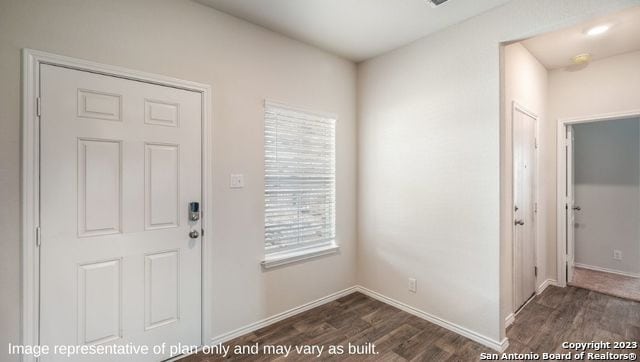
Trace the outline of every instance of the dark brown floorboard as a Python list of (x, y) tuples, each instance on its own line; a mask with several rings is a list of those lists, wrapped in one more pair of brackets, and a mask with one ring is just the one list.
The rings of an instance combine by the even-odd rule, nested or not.
[[(359, 293), (354, 293), (327, 304), (237, 338), (227, 343), (229, 347), (258, 345), (260, 350), (264, 345), (317, 345), (325, 347), (321, 356), (321, 360), (350, 361), (478, 361), (481, 353), (496, 353), (490, 349), (457, 334)], [(640, 341), (640, 303), (573, 287), (562, 288), (550, 286), (540, 295), (535, 297), (516, 317), (514, 323), (506, 330), (510, 345), (506, 353), (548, 352), (567, 353), (560, 347), (563, 341), (581, 342), (600, 341)], [(313, 356), (296, 354), (294, 348), (287, 359), (280, 355), (231, 355), (225, 359), (246, 361), (305, 361), (317, 358)], [(349, 344), (363, 346), (375, 344), (378, 354), (370, 355), (328, 355), (329, 346), (341, 346), (346, 352)], [(209, 362), (226, 360), (221, 356), (200, 354), (180, 360), (184, 362)]]

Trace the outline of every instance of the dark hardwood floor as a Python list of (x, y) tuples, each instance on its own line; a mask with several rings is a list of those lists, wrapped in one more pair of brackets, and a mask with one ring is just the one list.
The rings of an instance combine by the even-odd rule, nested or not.
[[(325, 346), (321, 356), (322, 360), (427, 361), (478, 361), (481, 353), (497, 353), (464, 337), (359, 293), (354, 293), (327, 304), (282, 321), (231, 341), (227, 344), (232, 352), (236, 346), (257, 346), (259, 350), (268, 345), (312, 345)], [(511, 344), (506, 353), (550, 352), (567, 353), (560, 345), (564, 341), (640, 341), (640, 303), (617, 298), (574, 287), (561, 288), (549, 286), (541, 295), (537, 296), (517, 315), (514, 324), (506, 331)], [(309, 360), (317, 358), (311, 355), (298, 354), (294, 348), (286, 358), (281, 354), (258, 354), (228, 355), (225, 359), (240, 360)], [(375, 344), (377, 354), (353, 355), (348, 354), (348, 345), (367, 346), (369, 342)], [(201, 353), (184, 358), (182, 362), (200, 362), (225, 360), (221, 355), (206, 355)], [(329, 346), (342, 346), (345, 353), (329, 355)]]
[[(552, 286), (547, 288), (542, 294), (536, 297), (517, 315), (514, 323), (507, 330), (510, 346), (507, 351), (522, 352), (554, 352), (559, 353), (568, 352), (561, 347), (562, 341), (579, 342), (604, 341), (640, 341), (640, 303), (631, 300), (623, 299), (576, 287), (561, 288)], [(620, 353), (620, 350), (608, 349), (613, 353)]]

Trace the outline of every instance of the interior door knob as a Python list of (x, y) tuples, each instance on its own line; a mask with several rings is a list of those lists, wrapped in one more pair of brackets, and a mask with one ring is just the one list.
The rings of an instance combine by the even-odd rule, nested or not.
[(521, 226), (525, 224), (524, 220), (517, 220), (516, 218), (515, 223), (515, 225), (519, 225)]
[(198, 231), (197, 230), (193, 230), (189, 232), (189, 237), (193, 239), (195, 239), (199, 237), (200, 235)]

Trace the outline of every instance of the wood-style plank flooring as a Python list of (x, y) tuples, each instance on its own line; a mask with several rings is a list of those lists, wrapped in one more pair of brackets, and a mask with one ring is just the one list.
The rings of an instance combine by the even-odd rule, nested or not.
[[(423, 361), (478, 361), (481, 353), (496, 353), (490, 349), (457, 334), (359, 293), (355, 293), (233, 340), (227, 344), (233, 350), (237, 346), (252, 346), (257, 344), (259, 349), (266, 345), (317, 345), (325, 347), (321, 356), (322, 360)], [(506, 331), (511, 345), (506, 352), (565, 352), (559, 345), (564, 341), (640, 341), (640, 303), (613, 297), (574, 287), (561, 288), (549, 286), (541, 295), (537, 296), (517, 315), (514, 324)], [(356, 345), (375, 344), (377, 355), (328, 355), (328, 346), (341, 346), (346, 350), (349, 343)], [(251, 361), (260, 360), (284, 360), (283, 355), (229, 355), (226, 359)], [(201, 353), (184, 358), (182, 362), (203, 362), (226, 360), (221, 355), (205, 355)], [(292, 352), (285, 360), (310, 360), (316, 357)]]
[[(607, 341), (640, 341), (640, 303), (631, 300), (619, 298), (580, 288), (570, 286), (566, 288), (549, 287), (524, 308), (517, 316), (512, 326), (507, 329), (507, 334), (510, 344), (508, 351), (525, 352), (529, 351), (538, 352), (554, 352), (559, 353), (568, 352), (561, 348), (561, 343), (565, 341), (576, 342)], [(610, 349), (610, 353), (618, 353), (622, 351)]]
[(617, 297), (640, 301), (640, 278), (605, 272), (576, 267), (574, 269), (573, 281), (570, 284), (574, 286), (590, 290)]

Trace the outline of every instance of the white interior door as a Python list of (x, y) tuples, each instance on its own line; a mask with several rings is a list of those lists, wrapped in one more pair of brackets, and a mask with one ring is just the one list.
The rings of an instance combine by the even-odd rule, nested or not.
[[(189, 231), (200, 231), (200, 222), (189, 220), (188, 206), (190, 202), (201, 202), (201, 94), (194, 92), (44, 64), (41, 68), (41, 227), (40, 342), (49, 345), (66, 345), (127, 344), (146, 345), (183, 343), (197, 345), (201, 344), (201, 245), (199, 236)], [(159, 360), (169, 357), (169, 350), (163, 355), (76, 358), (84, 360)], [(50, 356), (45, 360), (69, 359)]]
[(536, 117), (518, 107), (514, 107), (513, 116), (513, 147), (514, 155), (513, 159), (514, 181), (514, 245), (513, 249), (514, 265), (514, 305), (516, 310), (522, 306), (535, 292), (536, 272), (535, 254), (536, 242), (536, 201)]
[(567, 135), (566, 156), (566, 193), (568, 201), (565, 208), (566, 212), (566, 239), (567, 261), (567, 283), (571, 282), (573, 278), (575, 258), (575, 210), (574, 181), (574, 174), (575, 170), (573, 156), (574, 135), (572, 126), (568, 125), (566, 128)]

